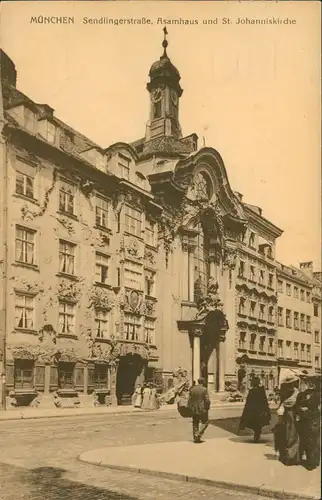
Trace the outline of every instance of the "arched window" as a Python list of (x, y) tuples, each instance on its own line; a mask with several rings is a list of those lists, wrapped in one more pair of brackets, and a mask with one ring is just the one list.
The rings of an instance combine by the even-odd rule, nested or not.
[(211, 198), (212, 194), (212, 184), (208, 175), (204, 172), (198, 172), (195, 177), (194, 184), (195, 197), (199, 200), (208, 200)]

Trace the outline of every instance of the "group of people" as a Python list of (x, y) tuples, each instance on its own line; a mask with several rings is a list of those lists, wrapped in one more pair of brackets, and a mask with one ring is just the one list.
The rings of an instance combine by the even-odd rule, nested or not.
[[(273, 429), (276, 451), (279, 455), (279, 460), (285, 465), (297, 465), (302, 464), (311, 470), (319, 466), (320, 462), (320, 377), (304, 375), (302, 379), (306, 387), (300, 392), (300, 377), (294, 374), (287, 377), (282, 381), (280, 389), (280, 401), (277, 411), (277, 422)], [(254, 377), (252, 381), (252, 386), (247, 397), (239, 428), (241, 430), (248, 428), (254, 432), (254, 441), (259, 442), (262, 428), (270, 423), (271, 419), (270, 411), (264, 387), (260, 385), (260, 378)], [(306, 459), (304, 462), (304, 454)]]
[(132, 403), (135, 408), (140, 408), (144, 410), (156, 410), (160, 408), (160, 401), (157, 393), (157, 389), (155, 384), (151, 383), (146, 383), (142, 385), (137, 385), (133, 394), (132, 399)]

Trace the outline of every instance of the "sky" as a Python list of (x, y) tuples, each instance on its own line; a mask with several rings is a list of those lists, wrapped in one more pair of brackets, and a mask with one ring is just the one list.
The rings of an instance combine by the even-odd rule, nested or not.
[[(18, 88), (38, 103), (46, 103), (54, 108), (56, 116), (103, 147), (118, 141), (132, 141), (144, 136), (149, 110), (149, 97), (146, 87), (150, 65), (162, 55), (163, 24), (158, 19), (181, 20), (181, 24), (167, 24), (169, 45), (168, 55), (179, 70), (184, 91), (180, 101), (180, 120), (184, 135), (197, 132), (201, 145), (213, 146), (223, 157), (231, 187), (243, 195), (243, 201), (263, 208), (263, 215), (285, 231), (277, 243), (277, 259), (287, 265), (313, 260), (315, 270), (321, 270), (321, 256), (320, 73), (320, 2), (119, 2), (4, 2), (1, 8), (1, 46), (14, 61), (18, 74)], [(83, 17), (118, 19), (122, 18), (151, 19), (152, 24), (83, 24)], [(43, 24), (30, 22), (31, 16), (74, 16), (74, 24)], [(238, 19), (294, 19), (296, 24), (237, 24)], [(230, 24), (221, 24), (224, 17), (230, 19)], [(183, 24), (182, 20), (195, 22)]]

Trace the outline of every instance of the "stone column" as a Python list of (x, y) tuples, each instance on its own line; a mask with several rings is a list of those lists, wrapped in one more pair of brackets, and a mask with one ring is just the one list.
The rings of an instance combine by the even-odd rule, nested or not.
[(202, 331), (196, 330), (194, 331), (193, 342), (193, 379), (196, 383), (198, 379), (199, 377), (200, 379), (200, 339)]
[(218, 344), (219, 352), (219, 392), (224, 392), (225, 390), (225, 364), (226, 350), (225, 341), (221, 340)]
[(88, 367), (87, 363), (84, 367), (84, 395), (87, 395), (88, 393)]

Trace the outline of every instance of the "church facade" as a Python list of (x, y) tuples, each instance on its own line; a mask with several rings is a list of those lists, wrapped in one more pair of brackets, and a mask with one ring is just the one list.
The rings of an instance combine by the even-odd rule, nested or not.
[(130, 144), (120, 142), (105, 148), (94, 143), (58, 119), (50, 106), (34, 102), (17, 89), (15, 65), (5, 53), (1, 53), (2, 87), (1, 146), (3, 166), (3, 188), (1, 194), (1, 254), (1, 328), (2, 404), (53, 406), (55, 397), (67, 398), (80, 404), (104, 403), (128, 404), (136, 384), (151, 380), (163, 393), (173, 385), (174, 371), (179, 367), (193, 380), (203, 375), (213, 393), (223, 393), (229, 383), (237, 381), (240, 388), (247, 388), (253, 375), (259, 375), (268, 390), (277, 385), (277, 265), (275, 257), (275, 241), (283, 232), (264, 217), (260, 208), (244, 203), (241, 195), (232, 190), (224, 163), (218, 151), (210, 147), (199, 148), (197, 135), (183, 136), (179, 119), (179, 109), (182, 92), (180, 74), (169, 58), (165, 38), (162, 57), (151, 66), (147, 85), (150, 113), (144, 137)]

